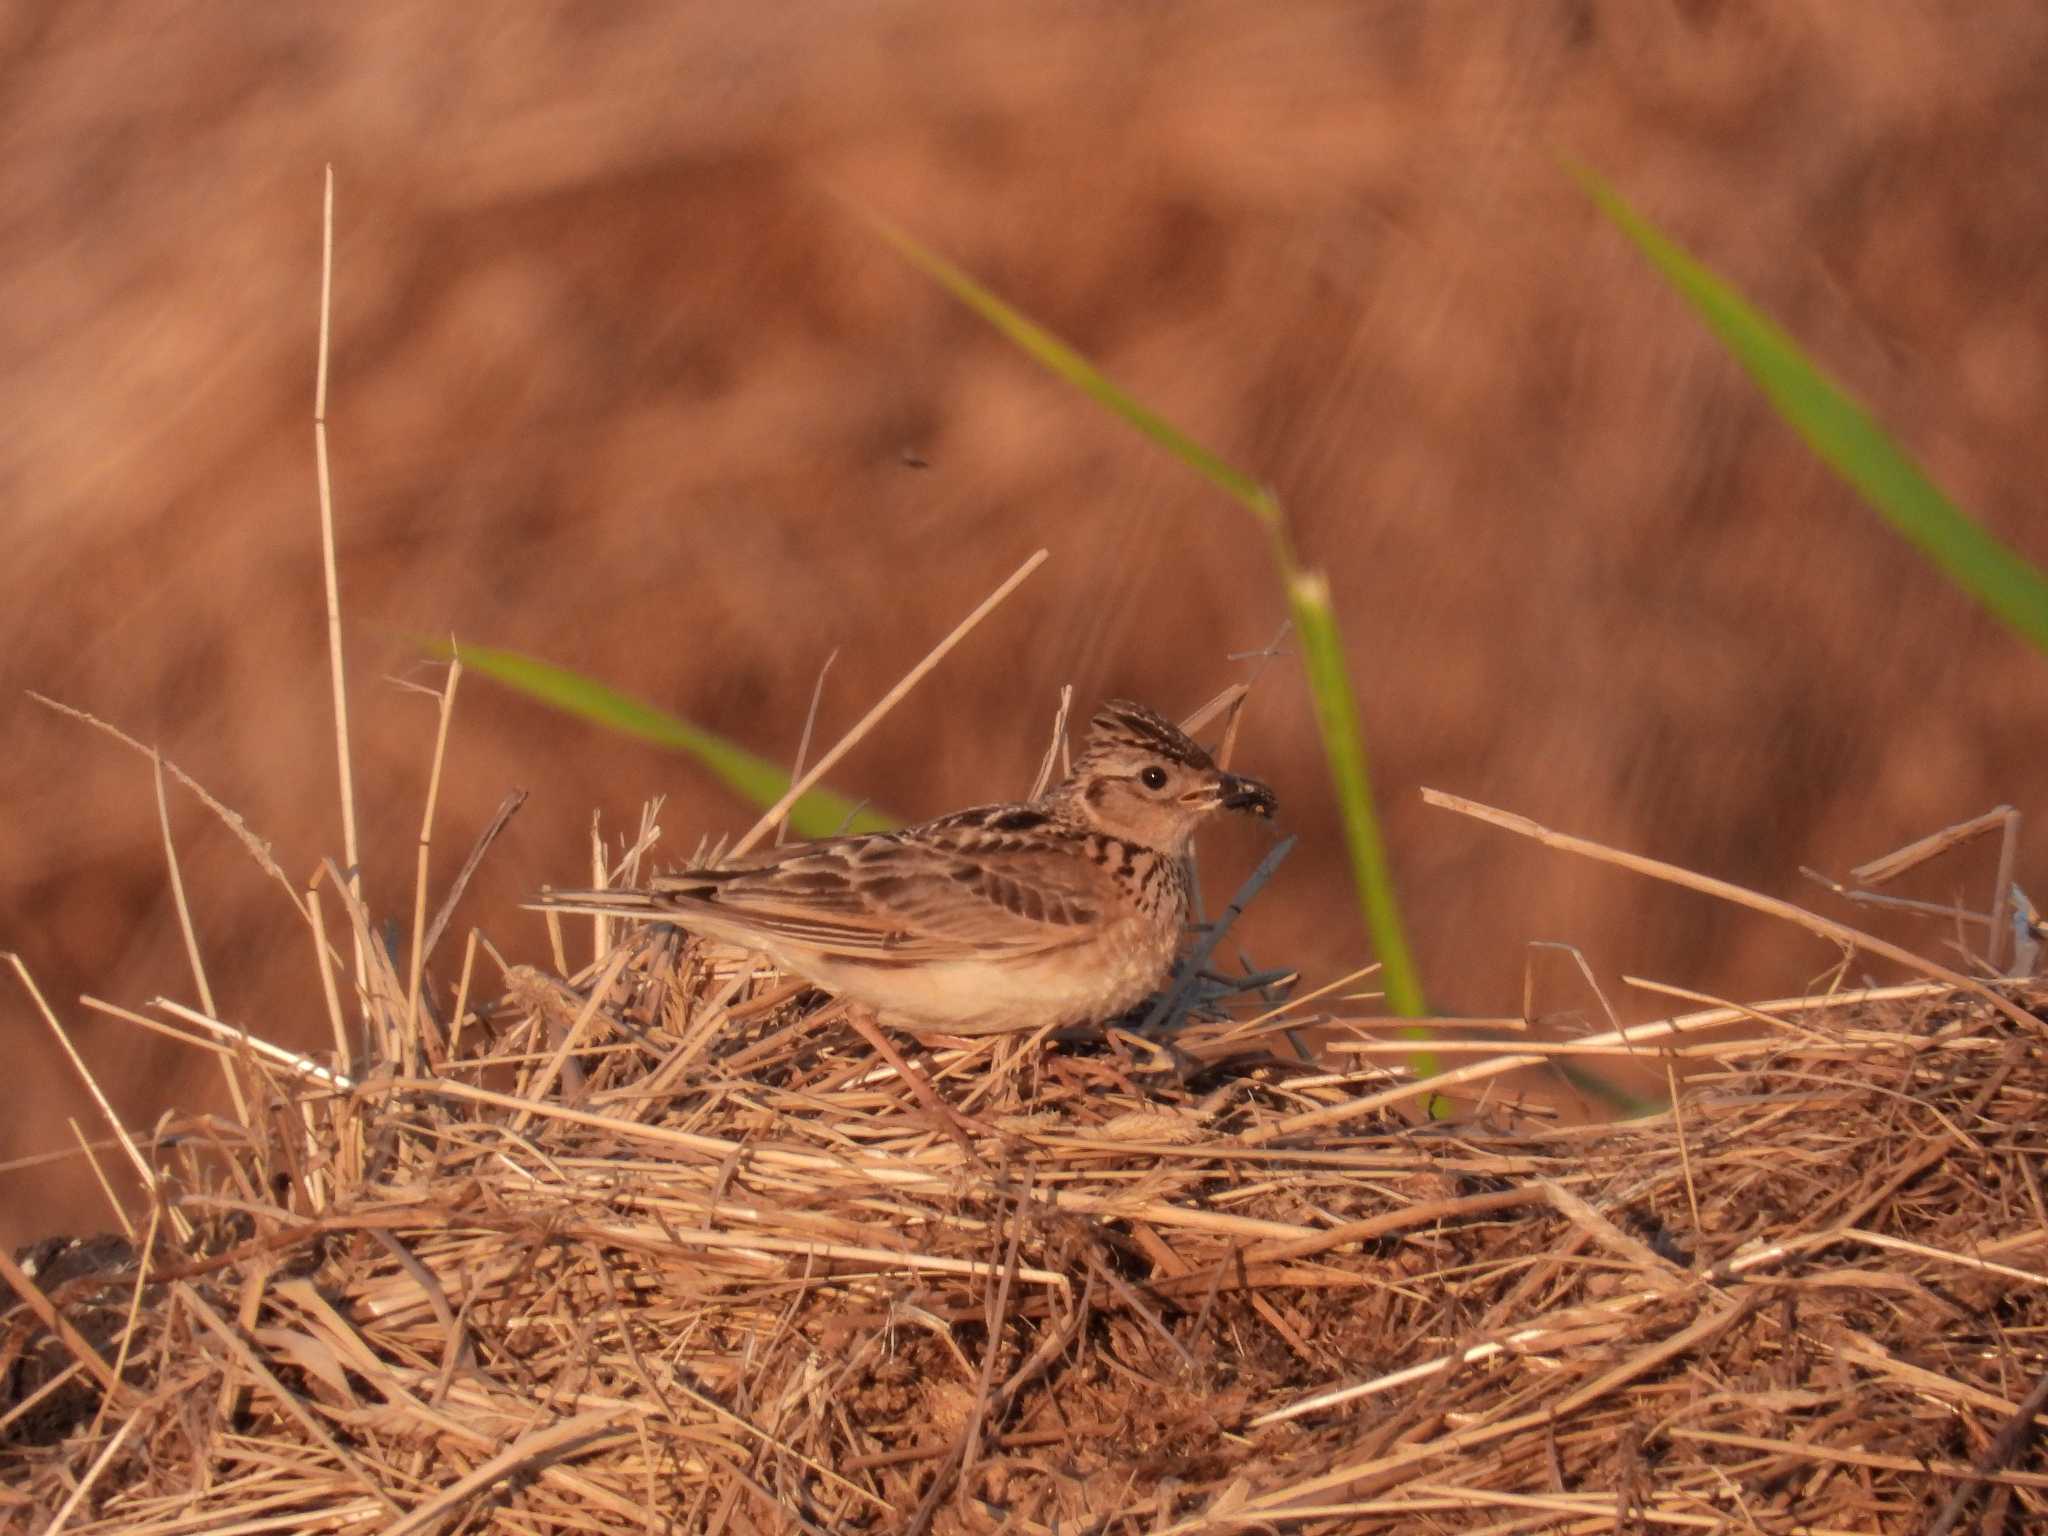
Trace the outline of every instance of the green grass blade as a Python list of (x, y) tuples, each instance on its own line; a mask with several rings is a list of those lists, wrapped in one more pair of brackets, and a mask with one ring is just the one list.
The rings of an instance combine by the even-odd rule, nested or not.
[[(723, 783), (764, 810), (774, 804), (792, 783), (787, 771), (718, 735), (580, 675), (520, 653), (465, 644), (456, 647), (463, 665), (548, 705), (626, 735), (692, 755)], [(812, 789), (797, 802), (790, 814), (791, 827), (802, 837), (826, 837), (844, 830), (855, 832), (886, 830), (895, 825), (888, 817), (824, 789)]]
[(1045, 368), (1127, 422), (1244, 505), (1271, 530), (1280, 526), (1280, 510), (1270, 491), (1126, 393), (1081, 354), (975, 281), (972, 277), (892, 223), (870, 212), (863, 212), (871, 224), (900, 254)]
[[(1288, 582), (1288, 596), (1317, 719), (1374, 950), (1381, 963), (1385, 997), (1391, 1012), (1416, 1018), (1428, 1012), (1418, 970), (1409, 947), (1377, 817), (1364, 742), (1326, 579), (1319, 572), (1299, 573)], [(1412, 1064), (1426, 1076), (1436, 1072), (1434, 1057)]]
[(1340, 805), (1348, 851), (1366, 925), (1381, 964), (1385, 995), (1394, 1012), (1418, 1016), (1427, 1012), (1425, 993), (1408, 944), (1370, 790), (1366, 753), (1324, 577), (1299, 567), (1282, 505), (1269, 489), (1129, 395), (1082, 355), (897, 226), (863, 208), (862, 216), (905, 258), (1045, 368), (1133, 427), (1251, 511), (1266, 533), (1297, 624), (1329, 770)]
[(1603, 213), (1624, 232), (1663, 277), (1685, 298), (1767, 395), (1779, 415), (1883, 517), (1986, 608), (2041, 649), (2048, 652), (2048, 577), (1955, 506), (1891, 438), (1864, 407), (1807, 356), (1794, 340), (1725, 281), (1663, 233), (1590, 170), (1570, 168)]

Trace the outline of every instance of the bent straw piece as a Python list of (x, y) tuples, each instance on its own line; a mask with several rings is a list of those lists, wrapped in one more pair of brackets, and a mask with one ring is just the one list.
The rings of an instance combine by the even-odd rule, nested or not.
[[(326, 432), (326, 416), (333, 268), (334, 180), (331, 162), (324, 170), (322, 268), (316, 367), (316, 394), (313, 415), (321, 545), (345, 864), (350, 872), (347, 888), (359, 898), (363, 893), (345, 677), (334, 516)], [(363, 947), (356, 951), (359, 987), (365, 984)]]
[[(232, 1048), (194, 1035), (166, 1023), (132, 1011), (90, 994), (80, 994), (78, 1002), (89, 1009), (137, 1026), (192, 1048), (230, 1058), (236, 1054)], [(86, 1145), (81, 1137), (81, 1146)]]
[(65, 704), (33, 690), (25, 690), (27, 697), (57, 713), (98, 730), (141, 755), (157, 761), (220, 820), (266, 874), (279, 884), (301, 915), (306, 911), (298, 893), (271, 853), (271, 844), (251, 830), (244, 818), (216, 798), (174, 762), (117, 727), (87, 711)]
[(2036, 1036), (2044, 1032), (2044, 1022), (1983, 983), (1898, 945), (1778, 899), (1723, 880), (1547, 828), (1529, 818), (1425, 787), (1421, 792), (1425, 802), (1515, 832), (1548, 846), (1608, 863), (1791, 922), (1833, 942), (1885, 957), (1986, 1001), (2022, 1029)]
[[(1226, 721), (1226, 728), (1234, 737), (1236, 721), (1242, 704), (1249, 695), (1250, 685), (1241, 681), (1229, 684), (1180, 721), (1182, 731), (1192, 737), (1219, 714), (1228, 709), (1230, 713)], [(1218, 757), (1219, 766), (1228, 766), (1222, 757)]]
[[(1808, 1045), (1820, 1045), (1830, 1043), (1820, 1031), (1804, 1027), (1797, 1018), (1798, 1014), (1818, 1010), (1826, 1000), (1819, 1000), (1802, 1007), (1783, 1010), (1785, 1017), (1773, 1016), (1774, 1003), (1744, 1004), (1679, 986), (1624, 974), (1621, 979), (1626, 986), (1707, 1006), (1728, 1016), (1729, 1022), (1748, 1020), (1764, 1024)], [(1863, 989), (1854, 994), (1830, 994), (1871, 999), (1904, 1000), (1909, 998), (1943, 996), (1952, 990), (1937, 983), (1909, 983), (1891, 987)]]
[(1977, 816), (1933, 832), (1850, 870), (1849, 877), (1858, 883), (1873, 887), (1887, 883), (1990, 831), (2001, 828), (2017, 813), (2011, 805), (2000, 805)]
[[(160, 752), (152, 751), (153, 784), (166, 861), (169, 885), (201, 1007), (209, 1016), (217, 1010), (197, 938), (195, 926), (187, 899), (170, 823), (164, 777), (164, 763)], [(249, 1117), (241, 1079), (230, 1056), (221, 1058), (219, 1063), (237, 1118), (247, 1124)]]
[[(116, 1195), (93, 1144), (85, 1135), (75, 1118), (67, 1116), (66, 1121), (81, 1154), (85, 1157), (98, 1185), (125, 1237), (131, 1244), (136, 1238), (135, 1227)], [(156, 1221), (155, 1213), (161, 1206), (152, 1205), (152, 1224)], [(66, 1154), (58, 1153), (51, 1156), (58, 1157)]]
[(789, 810), (970, 632), (1049, 557), (1049, 551), (1040, 548), (1021, 565), (894, 686), (847, 734), (806, 771), (730, 850), (727, 858), (741, 857), (778, 824)]
[(373, 1029), (383, 1045), (383, 1060), (395, 1064), (400, 1058), (396, 1035), (404, 1002), (401, 982), (387, 948), (376, 938), (374, 920), (356, 889), (330, 858), (321, 860), (325, 878), (334, 888), (350, 924), (357, 957), (357, 1000), (367, 1028)]
[(324, 919), (318, 892), (319, 876), (307, 888), (305, 913), (314, 947), (316, 963), (335, 1045), (335, 1061), (343, 1076), (353, 1075), (353, 1065), (334, 970), (338, 957), (326, 939)]
[(439, 796), (453, 709), (463, 669), (459, 654), (451, 657), (444, 685), (438, 696), (439, 706), (437, 728), (418, 841), (412, 944), (407, 980), (404, 1047), (407, 1053), (406, 1070), (417, 1075), (425, 1052), (427, 1060), (446, 1051), (428, 1051), (430, 1030), (423, 1028), (421, 984), (427, 950), (427, 899), (433, 824)]
[[(608, 884), (600, 812), (593, 808), (589, 830), (592, 886), (600, 890)], [(600, 959), (612, 953), (615, 948), (610, 914), (600, 912), (590, 914), (593, 922), (593, 954)]]
[(466, 1013), (478, 942), (478, 931), (472, 927), (464, 947), (464, 956), (449, 1017), (449, 1057), (451, 1063), (460, 1063), (460, 1037)]
[[(128, 1155), (142, 1184), (153, 1200), (161, 1197), (159, 1180), (131, 1138), (44, 997), (18, 954), (10, 953), (8, 957), (20, 979)], [(173, 1209), (172, 1219), (181, 1241), (189, 1241), (192, 1235), (190, 1225)]]
[[(810, 749), (827, 677), (840, 652), (836, 646), (828, 655), (818, 672), (791, 770), (793, 778), (803, 773)], [(776, 824), (776, 846), (782, 846), (786, 842), (789, 829), (789, 821), (787, 815)]]
[(454, 912), (484, 856), (528, 798), (528, 790), (516, 788), (507, 793), (491, 819), (479, 834), (449, 887), (426, 933), (423, 948), (425, 953), (432, 953), (452, 918)]
[(1074, 694), (1072, 684), (1064, 684), (1061, 688), (1052, 732), (1031, 789), (1025, 798), (1029, 801), (1036, 801), (1042, 797), (1051, 783), (1056, 765), (1064, 765), (1068, 745), (1066, 732)]
[[(1241, 1037), (1291, 1012), (1303, 1009), (1308, 1005), (1354, 984), (1380, 968), (1375, 960), (1309, 992), (1289, 998), (1281, 1004), (1230, 1028), (1228, 1038)], [(1503, 1029), (1527, 1029), (1524, 1020), (1479, 1020), (1475, 1021), (1432, 1019), (1431, 1024), (1437, 1027), (1495, 1027)], [(1353, 1023), (1358, 1021), (1332, 1018), (1320, 1022), (1330, 1025)], [(1418, 1043), (1410, 1041), (1407, 1048), (1412, 1052)]]
[[(159, 997), (150, 1000), (150, 1004), (218, 1037), (246, 1045), (257, 1054), (344, 1092), (354, 1086), (349, 1078), (328, 1068), (301, 1054), (275, 1045), (238, 1026), (232, 1026), (168, 999)], [(92, 1005), (113, 1016), (144, 1024), (153, 1022), (112, 1005), (95, 1001)]]

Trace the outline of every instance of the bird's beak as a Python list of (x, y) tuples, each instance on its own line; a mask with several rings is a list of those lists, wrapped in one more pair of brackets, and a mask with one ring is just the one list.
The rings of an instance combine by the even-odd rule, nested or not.
[(1221, 773), (1217, 794), (1217, 804), (1224, 809), (1249, 812), (1265, 819), (1271, 819), (1277, 808), (1277, 800), (1272, 790), (1259, 780)]

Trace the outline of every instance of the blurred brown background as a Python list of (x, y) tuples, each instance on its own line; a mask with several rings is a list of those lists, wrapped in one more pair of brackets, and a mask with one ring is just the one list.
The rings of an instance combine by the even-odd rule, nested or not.
[[(1285, 497), (1340, 603), (1411, 923), (1437, 1007), (1516, 1011), (1528, 939), (1577, 942), (1636, 1018), (1668, 1010), (1613, 983), (1626, 970), (1729, 995), (1796, 992), (1835, 958), (1798, 934), (1421, 807), (1428, 783), (1779, 893), (2005, 799), (2038, 812), (2043, 663), (1973, 610), (1818, 466), (1558, 168), (1581, 156), (1787, 322), (1998, 533), (2048, 561), (2036, 507), (2048, 455), (2048, 12), (2035, 0), (1842, 0), (962, 5), (929, 0), (579, 7), (483, 26), (439, 5), (115, 9), (46, 0), (0, 12), (0, 490), (6, 504), (0, 945), (22, 953), (133, 1126), (213, 1092), (212, 1068), (79, 1009), (76, 994), (191, 1000), (143, 760), (25, 700), (29, 686), (102, 714), (164, 750), (270, 838), (295, 879), (339, 848), (311, 431), (322, 163), (340, 183), (331, 429), (369, 892), (380, 913), (406, 918), (433, 706), (395, 686), (426, 634), (513, 646), (595, 673), (778, 757), (792, 753), (818, 667), (837, 648), (820, 731), (834, 736), (1032, 548), (1055, 558), (839, 771), (836, 784), (907, 816), (1016, 793), (1030, 781), (1060, 683), (1186, 711), (1235, 676), (1283, 617), (1263, 548), (1242, 513), (1023, 360), (889, 254), (829, 194), (867, 201), (948, 251)], [(541, 882), (581, 879), (593, 807), (616, 830), (665, 790), (670, 853), (751, 818), (690, 765), (557, 718), (472, 678), (460, 694), (436, 856), (443, 881), (509, 786), (533, 791), (460, 914), (518, 957), (541, 955), (540, 920), (511, 906)], [(1249, 712), (1239, 763), (1274, 779), (1302, 844), (1244, 930), (1254, 956), (1327, 977), (1364, 957), (1299, 669), (1271, 667)], [(178, 792), (172, 810), (201, 940), (224, 1013), (281, 1042), (326, 1038), (304, 931), (218, 824)], [(63, 1117), (100, 1129), (11, 976), (0, 1009), (15, 1076), (0, 1157), (70, 1144)], [(0, 1185), (0, 1237), (107, 1223), (77, 1158)], [(1567, 963), (1546, 957), (1540, 1008), (1593, 1011)], [(1933, 877), (1921, 895), (1985, 894), (1984, 857)], [(1215, 885), (1260, 851), (1248, 834), (1217, 851)]]

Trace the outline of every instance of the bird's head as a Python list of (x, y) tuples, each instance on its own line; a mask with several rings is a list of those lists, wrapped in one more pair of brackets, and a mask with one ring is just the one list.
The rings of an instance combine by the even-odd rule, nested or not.
[(1270, 819), (1276, 808), (1275, 796), (1264, 783), (1218, 769), (1208, 753), (1173, 724), (1143, 706), (1125, 701), (1110, 701), (1093, 717), (1086, 741), (1069, 777), (1046, 797), (1056, 809), (1110, 836), (1177, 855), (1186, 854), (1197, 826), (1215, 810), (1238, 810)]

